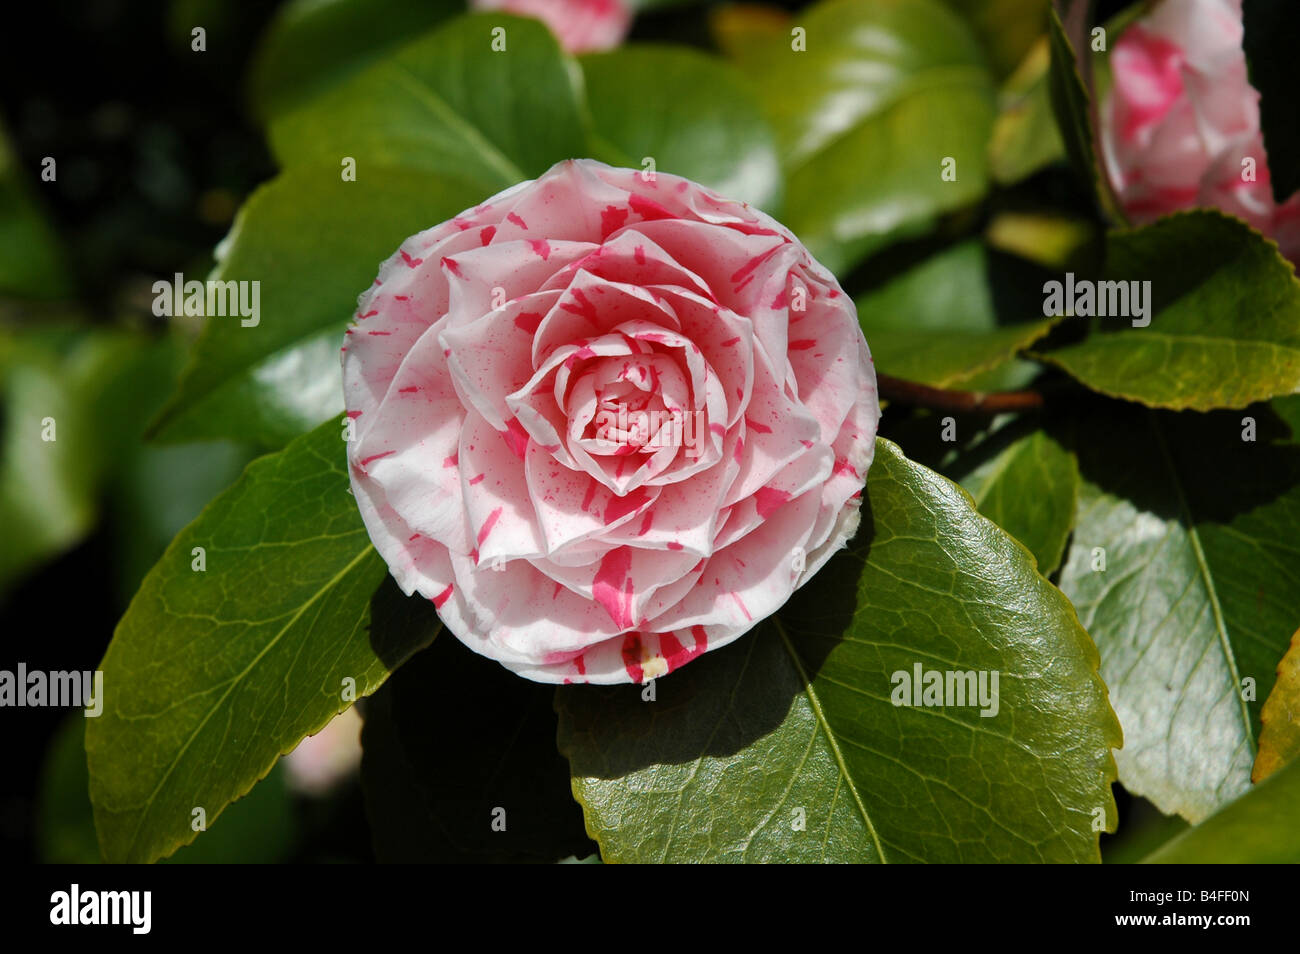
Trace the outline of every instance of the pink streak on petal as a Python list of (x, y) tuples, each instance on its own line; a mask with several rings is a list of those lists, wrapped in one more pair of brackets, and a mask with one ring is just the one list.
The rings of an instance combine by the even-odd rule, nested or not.
[(790, 499), (790, 494), (785, 491), (769, 487), (761, 487), (755, 494), (756, 508), (761, 518), (765, 519)]
[(477, 537), (477, 543), (481, 547), (491, 531), (502, 515), (503, 507), (497, 507), (490, 512), (479, 531)]
[(525, 456), (529, 439), (529, 435), (516, 418), (512, 417), (507, 423), (507, 430), (499, 432), (513, 453), (522, 460)]
[(632, 682), (639, 685), (643, 680), (643, 669), (641, 663), (642, 652), (640, 635), (636, 633), (628, 633), (625, 638), (622, 648), (622, 656), (625, 668)]
[(544, 316), (540, 313), (532, 312), (521, 312), (514, 318), (514, 324), (522, 330), (530, 334), (535, 334)]
[(677, 218), (675, 214), (657, 202), (634, 193), (630, 196), (629, 203), (631, 210), (646, 220), (672, 219)]
[(446, 603), (451, 596), (453, 591), (453, 584), (448, 584), (446, 588), (431, 599), (436, 609), (441, 609)]
[(617, 547), (605, 555), (593, 579), (593, 596), (605, 609), (616, 626), (625, 628), (633, 625), (631, 610), (631, 555), (628, 547)]
[(601, 217), (602, 241), (608, 239), (609, 235), (623, 226), (629, 214), (628, 209), (622, 209), (611, 205), (602, 210)]

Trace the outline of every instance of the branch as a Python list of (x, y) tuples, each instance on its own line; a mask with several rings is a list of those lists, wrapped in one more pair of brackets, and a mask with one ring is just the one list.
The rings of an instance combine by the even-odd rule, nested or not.
[(895, 403), (957, 413), (993, 415), (1041, 408), (1044, 404), (1044, 397), (1040, 392), (1033, 390), (1002, 392), (980, 392), (951, 390), (932, 387), (877, 372), (878, 392), (880, 397)]

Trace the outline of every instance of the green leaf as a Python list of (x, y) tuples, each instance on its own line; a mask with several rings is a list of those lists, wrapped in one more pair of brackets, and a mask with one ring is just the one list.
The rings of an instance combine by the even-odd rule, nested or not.
[(45, 864), (97, 864), (102, 860), (97, 842), (89, 796), (84, 741), (86, 719), (80, 710), (68, 715), (49, 742), (41, 775), (36, 816), (36, 842), (39, 861)]
[[(1097, 861), (1099, 856), (1093, 819), (1114, 821), (1112, 748), (1121, 738), (1096, 669), (1096, 652), (1064, 597), (1035, 571), (1027, 552), (975, 511), (969, 497), (946, 480), (904, 458), (896, 446), (880, 439), (869, 475), (862, 528), (846, 553), (836, 556), (781, 611), (730, 646), (709, 653), (655, 684), (655, 701), (643, 701), (643, 687), (561, 687), (557, 692), (560, 749), (570, 758), (574, 789), (605, 861)], [(933, 671), (999, 671), (999, 713), (984, 719), (977, 707), (901, 707), (890, 702), (899, 673), (911, 674), (915, 664)]]
[(1244, 16), (1244, 47), (1247, 58), (1251, 85), (1260, 93), (1260, 118), (1275, 201), (1282, 203), (1300, 188), (1300, 121), (1297, 117), (1294, 99), (1295, 90), (1300, 83), (1300, 69), (1293, 54), (1300, 41), (1300, 7), (1293, 3), (1279, 3), (1274, 0), (1244, 0), (1242, 7)]
[[(825, 0), (800, 15), (798, 25), (806, 30), (806, 51), (794, 50), (788, 30), (771, 38), (739, 61), (753, 80), (776, 130), (787, 178), (784, 221), (827, 267), (839, 273), (889, 241), (926, 230), (938, 216), (979, 200), (988, 188), (987, 148), (994, 112), (995, 88), (982, 50), (961, 17), (936, 0), (881, 0), (868, 4), (847, 0)], [(956, 181), (943, 180), (944, 159), (956, 160)]]
[(108, 492), (108, 523), (113, 532), (114, 558), (112, 570), (119, 610), (125, 607), (173, 538), (202, 511), (207, 502), (235, 482), (255, 453), (243, 446), (219, 441), (164, 446), (138, 443), (126, 449)]
[(1059, 566), (1075, 517), (1079, 477), (1076, 458), (1043, 430), (1035, 430), (1027, 436), (1017, 438), (994, 454), (1001, 442), (994, 438), (991, 448), (982, 452), (989, 457), (962, 479), (961, 484), (972, 496), (981, 514), (992, 520), (1024, 545), (1034, 556), (1040, 572), (1048, 576)]
[(945, 0), (946, 4), (964, 14), (971, 22), (984, 45), (999, 76), (1005, 76), (1013, 72), (1047, 28), (1050, 0)]
[(249, 74), (249, 91), (254, 107), (263, 120), (283, 112), (336, 85), (400, 45), (464, 8), (459, 0), (294, 0), (282, 6), (260, 41)]
[[(68, 388), (58, 359), (34, 347), (0, 338), (0, 385), (3, 395), (3, 453), (0, 457), (0, 518), (5, 528), (6, 544), (0, 550), (0, 588), (4, 588), (42, 561), (71, 546), (89, 530), (96, 518), (93, 439), (86, 408)], [(43, 439), (52, 423), (54, 440)]]
[(1297, 631), (1277, 668), (1277, 680), (1262, 709), (1258, 752), (1252, 771), (1252, 780), (1258, 782), (1277, 771), (1281, 766), (1295, 759), (1300, 753), (1300, 631)]
[(0, 525), (5, 526), (5, 546), (0, 548), (0, 594), (26, 573), (77, 543), (96, 524), (100, 486), (124, 447), (132, 445), (138, 436), (139, 403), (133, 394), (123, 394), (122, 382), (131, 380), (146, 349), (146, 338), (128, 333), (59, 327), (20, 333), (0, 333), (0, 451)]
[(1067, 155), (1108, 219), (1115, 222), (1126, 221), (1102, 167), (1097, 149), (1098, 125), (1096, 110), (1092, 97), (1092, 60), (1089, 51), (1089, 12), (1092, 0), (1054, 0), (1049, 20), (1049, 38), (1051, 53), (1049, 76), (1050, 99)]
[(779, 41), (789, 41), (796, 22), (791, 12), (769, 4), (738, 2), (711, 6), (708, 12), (709, 33), (715, 47), (726, 57), (747, 70), (752, 67), (761, 67), (765, 60), (764, 49)]
[(1145, 859), (1145, 863), (1170, 864), (1294, 864), (1300, 862), (1300, 759), (1256, 786), (1226, 808), (1201, 824), (1168, 842)]
[(299, 837), (300, 818), (287, 784), (283, 767), (278, 762), (266, 777), (243, 797), (230, 805), (222, 815), (219, 823), (161, 862), (170, 864), (273, 864), (287, 861)]
[[(227, 438), (276, 448), (343, 408), (337, 350), (359, 294), (373, 281), (379, 265), (410, 235), (441, 223), (503, 189), (586, 150), (573, 64), (539, 22), (509, 17), (460, 17), (296, 109), (277, 117), (271, 128), (272, 143), (288, 171), (255, 194), (238, 216), (214, 279), (261, 281), (261, 322), (248, 328), (235, 319), (208, 319), (177, 391), (155, 425), (156, 436), (170, 441)], [(507, 53), (492, 53), (490, 31), (495, 24), (507, 26)], [(343, 180), (343, 158), (356, 160), (356, 181)]]
[(1300, 394), (1275, 399), (1270, 402), (1270, 410), (1287, 425), (1292, 439), (1300, 440)]
[(260, 281), (260, 320), (247, 328), (237, 316), (179, 320), (206, 322), (179, 385), (154, 425), (156, 436), (168, 441), (226, 438), (274, 449), (343, 409), (338, 350), (358, 297), (373, 281), (380, 265), (410, 235), (448, 219), (484, 197), (471, 185), (409, 169), (371, 167), (354, 182), (343, 181), (337, 169), (314, 166), (292, 169), (256, 192), (239, 214), (213, 277), (216, 281)]
[[(273, 152), (285, 167), (320, 161), (339, 167), (344, 156), (356, 159), (357, 181), (384, 176), (388, 167), (416, 170), (474, 183), (484, 197), (538, 175), (560, 160), (582, 155), (586, 145), (574, 65), (539, 21), (493, 14), (459, 17), (299, 108), (275, 118), (269, 130)], [(492, 29), (504, 27), (508, 49), (494, 53)]]
[(1050, 46), (1045, 38), (1032, 47), (1020, 68), (1009, 78), (999, 95), (999, 109), (990, 144), (990, 168), (994, 180), (1002, 185), (1014, 184), (1064, 157), (1065, 149), (1052, 108), (1049, 90)]
[(29, 299), (50, 299), (66, 297), (74, 290), (66, 268), (64, 254), (57, 237), (30, 191), (27, 180), (35, 178), (36, 169), (29, 173), (18, 166), (18, 159), (9, 146), (4, 127), (0, 124), (0, 295)]
[(1109, 280), (1147, 282), (1150, 326), (1134, 327), (1128, 318), (1098, 318), (1101, 327), (1082, 342), (1041, 355), (1096, 391), (1155, 407), (1202, 410), (1235, 408), (1300, 390), (1300, 284), (1275, 245), (1241, 221), (1210, 209), (1172, 215), (1142, 228), (1112, 232), (1108, 242), (1106, 273)]
[(554, 688), (522, 679), (493, 661), (475, 654), (453, 637), (445, 637), (417, 655), (370, 700), (365, 711), (362, 778), (377, 859), (388, 862), (554, 862), (571, 855), (586, 857), (596, 849), (584, 833), (582, 813), (570, 794), (567, 763), (555, 750), (556, 716), (551, 705)]
[(184, 355), (180, 335), (174, 333), (141, 345), (103, 377), (108, 378), (89, 403), (93, 404), (106, 471), (104, 519), (114, 545), (110, 571), (115, 583), (116, 612), (121, 612), (176, 534), (188, 524), (216, 494), (233, 483), (254, 454), (250, 448), (222, 441), (160, 446), (142, 442), (145, 423), (158, 411), (175, 385)]
[[(79, 710), (66, 718), (49, 745), (40, 790), (37, 829), (40, 862), (50, 864), (96, 864), (102, 862), (88, 789), (88, 776), (84, 736), (88, 721)], [(221, 824), (207, 831), (191, 845), (179, 850), (170, 860), (183, 863), (270, 863), (284, 860), (297, 836), (297, 822), (281, 769), (277, 766), (265, 781), (223, 814)]]
[(859, 318), (876, 366), (885, 373), (939, 387), (957, 386), (983, 372), (1003, 365), (1047, 333), (1054, 323), (1050, 320), (1025, 320), (1043, 309), (1038, 291), (1047, 273), (1018, 258), (991, 250), (974, 239), (957, 244), (855, 299)]
[(1094, 266), (1094, 260), (1099, 260), (1104, 236), (1098, 226), (1089, 218), (1051, 210), (1018, 211), (1004, 210), (995, 214), (985, 229), (985, 239), (991, 247), (1026, 259), (1053, 270), (1057, 276), (1066, 269), (1083, 271)]
[(1101, 652), (1101, 673), (1125, 732), (1125, 747), (1117, 756), (1121, 783), (1165, 811), (1199, 822), (1249, 787), (1261, 703), (1273, 684), (1275, 669), (1300, 618), (1300, 567), (1293, 556), (1300, 531), (1300, 446), (1269, 439), (1285, 431), (1264, 407), (1251, 409), (1249, 431), (1241, 413), (1173, 414), (1100, 401), (1079, 414), (1076, 446), (1083, 480), (1074, 535), (1060, 583)]
[(725, 197), (746, 201), (771, 213), (779, 196), (781, 183), (774, 137), (757, 102), (733, 68), (722, 61), (684, 47), (634, 46), (581, 58), (592, 119), (595, 155), (614, 165), (642, 169), (644, 157), (653, 157), (657, 171), (680, 175), (712, 188)]
[[(86, 741), (96, 822), (103, 854), (109, 861), (151, 861), (194, 839), (193, 811), (201, 807), (210, 826), (228, 803), (244, 794), (304, 737), (318, 731), (355, 698), (373, 692), (408, 655), (431, 639), (436, 618), (431, 607), (370, 631), (371, 597), (387, 575), (384, 562), (374, 551), (348, 488), (341, 426), (332, 420), (275, 454), (259, 459), (176, 538), (146, 579), (119, 625), (101, 665), (106, 688), (103, 713), (88, 726)], [(196, 547), (204, 547), (205, 570), (195, 571)]]

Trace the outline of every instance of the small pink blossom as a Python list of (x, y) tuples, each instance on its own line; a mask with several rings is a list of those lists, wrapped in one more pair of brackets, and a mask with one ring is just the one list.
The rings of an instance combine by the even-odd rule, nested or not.
[[(1279, 206), (1272, 197), (1269, 169), (1260, 126), (1259, 94), (1249, 83), (1244, 52), (1241, 0), (1162, 0), (1150, 15), (1131, 25), (1116, 42), (1111, 57), (1113, 87), (1102, 113), (1102, 144), (1109, 178), (1129, 218), (1141, 224), (1172, 212), (1193, 207), (1213, 207), (1239, 217), (1264, 234), (1276, 239), (1286, 257), (1300, 261), (1300, 193)], [(1254, 179), (1243, 175), (1243, 160), (1253, 159)]]

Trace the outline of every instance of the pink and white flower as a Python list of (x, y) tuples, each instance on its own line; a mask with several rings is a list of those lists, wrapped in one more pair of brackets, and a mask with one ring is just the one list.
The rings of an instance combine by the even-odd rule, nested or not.
[(504, 12), (541, 20), (558, 39), (563, 49), (572, 54), (603, 51), (617, 47), (626, 37), (632, 22), (632, 10), (626, 0), (472, 0), (472, 9), (479, 11), (499, 10)]
[[(1279, 206), (1273, 199), (1268, 164), (1260, 126), (1259, 94), (1249, 83), (1244, 52), (1241, 0), (1162, 0), (1149, 15), (1126, 28), (1111, 53), (1113, 86), (1102, 113), (1102, 143), (1108, 176), (1128, 216), (1139, 225), (1175, 211), (1195, 207), (1214, 207), (1243, 219), (1264, 234), (1276, 238), (1285, 256), (1300, 261), (1300, 193)], [(1243, 176), (1245, 159), (1253, 159), (1254, 177)]]
[[(855, 531), (879, 415), (874, 370), (851, 300), (788, 230), (766, 215), (677, 176), (618, 169), (590, 160), (570, 160), (406, 241), (362, 297), (343, 354), (345, 397), (355, 436), (348, 446), (352, 488), (372, 540), (403, 590), (432, 600), (447, 627), (470, 648), (535, 681), (606, 683), (647, 681), (737, 638), (780, 607)], [(692, 416), (694, 437), (652, 441), (628, 428), (600, 429), (597, 416), (622, 409)]]

